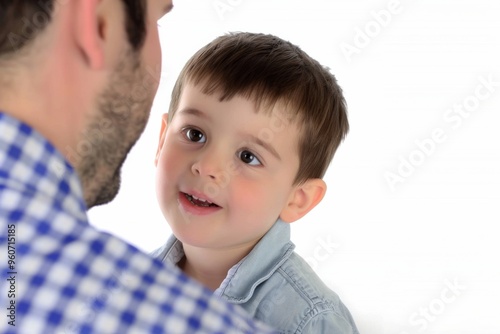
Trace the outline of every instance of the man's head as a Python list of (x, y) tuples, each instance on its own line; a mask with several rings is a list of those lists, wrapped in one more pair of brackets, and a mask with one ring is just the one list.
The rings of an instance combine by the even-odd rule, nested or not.
[[(0, 22), (2, 22), (2, 26), (0, 30), (0, 58), (3, 57), (15, 56), (16, 53), (24, 51), (29, 45), (49, 24), (53, 18), (55, 5), (66, 4), (69, 0), (9, 0), (3, 2), (0, 6)], [(146, 0), (121, 0), (124, 6), (126, 15), (126, 21), (125, 25), (128, 36), (129, 42), (134, 50), (139, 50), (143, 44), (146, 36)]]
[(267, 231), (278, 218), (291, 223), (307, 214), (323, 197), (326, 187), (322, 178), (339, 144), (348, 130), (346, 109), (341, 90), (332, 74), (294, 45), (271, 35), (240, 33), (219, 37), (196, 53), (188, 62), (181, 73), (174, 88), (169, 114), (164, 116), (156, 161), (157, 167), (157, 193), (160, 206), (175, 235), (186, 245), (232, 250), (250, 249)]
[(32, 126), (53, 143), (75, 168), (81, 179), (85, 200), (88, 207), (108, 202), (116, 196), (120, 182), (120, 170), (126, 156), (144, 129), (158, 85), (161, 69), (161, 54), (156, 21), (173, 7), (170, 0), (14, 0), (0, 5), (0, 76), (4, 76), (0, 83), (0, 89), (4, 91), (0, 103), (0, 108)]

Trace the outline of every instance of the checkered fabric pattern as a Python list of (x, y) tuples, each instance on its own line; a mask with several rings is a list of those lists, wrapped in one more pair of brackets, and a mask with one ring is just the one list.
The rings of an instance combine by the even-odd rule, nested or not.
[[(57, 150), (32, 128), (0, 111), (0, 267), (1, 271), (0, 292), (0, 333), (172, 333), (177, 334), (200, 333), (272, 333), (267, 327), (254, 321), (241, 309), (213, 297), (211, 292), (194, 283), (175, 268), (165, 265), (112, 235), (98, 231), (88, 224), (81, 186), (74, 170)], [(7, 264), (7, 231), (10, 225), (15, 231), (15, 263), (13, 267)], [(15, 304), (15, 326), (9, 325), (8, 308), (13, 299)], [(15, 297), (6, 299), (9, 288), (13, 276), (15, 281)]]

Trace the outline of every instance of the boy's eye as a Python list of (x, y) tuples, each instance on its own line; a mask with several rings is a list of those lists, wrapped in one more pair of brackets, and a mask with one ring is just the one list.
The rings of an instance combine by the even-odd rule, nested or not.
[(206, 142), (206, 139), (204, 134), (200, 131), (196, 129), (190, 128), (188, 128), (183, 131), (187, 139), (193, 142), (202, 143)]
[(239, 153), (239, 158), (245, 163), (250, 165), (255, 166), (261, 165), (261, 163), (257, 157), (252, 153), (250, 151), (244, 150)]

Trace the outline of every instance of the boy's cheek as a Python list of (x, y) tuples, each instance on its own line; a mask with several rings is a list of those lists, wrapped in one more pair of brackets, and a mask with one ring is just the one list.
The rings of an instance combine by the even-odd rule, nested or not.
[(164, 148), (159, 157), (159, 160), (157, 166), (156, 173), (157, 179), (157, 183), (161, 183), (163, 187), (167, 186), (173, 182), (178, 178), (178, 172), (181, 167), (181, 159), (176, 159), (175, 156), (171, 155), (169, 151)]
[(269, 196), (269, 189), (261, 189), (261, 187), (256, 187), (247, 183), (243, 183), (233, 188), (234, 190), (232, 196), (232, 198), (239, 200), (237, 204), (240, 209), (253, 214), (264, 211), (267, 206), (271, 204), (272, 199), (268, 198)]
[(185, 154), (184, 150), (177, 147), (179, 145), (172, 144), (167, 141), (163, 147), (160, 156), (160, 162), (165, 169), (174, 170), (179, 167), (183, 162)]

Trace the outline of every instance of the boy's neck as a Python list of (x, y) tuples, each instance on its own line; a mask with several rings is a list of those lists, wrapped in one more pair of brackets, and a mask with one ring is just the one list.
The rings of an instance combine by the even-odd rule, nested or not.
[(187, 275), (211, 290), (214, 291), (218, 288), (226, 277), (229, 270), (232, 267), (250, 252), (253, 247), (229, 250), (225, 249), (218, 250), (194, 247), (185, 244), (183, 245), (185, 254), (184, 258), (178, 263), (179, 268)]

